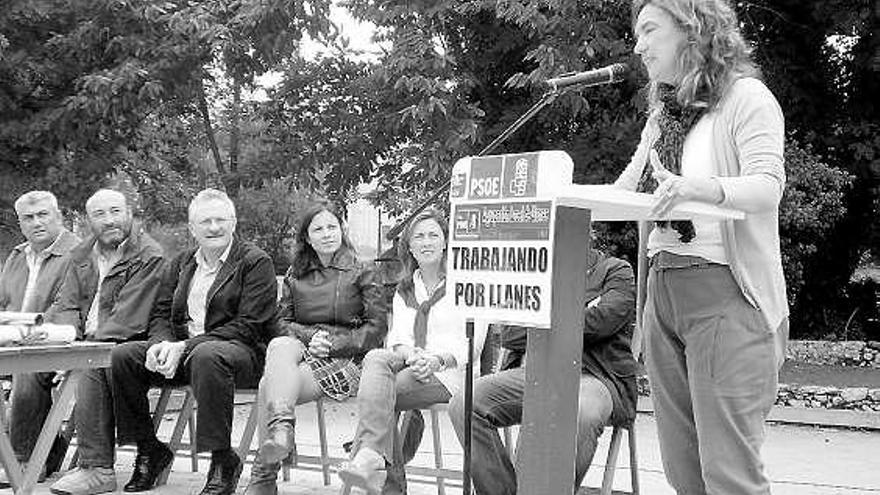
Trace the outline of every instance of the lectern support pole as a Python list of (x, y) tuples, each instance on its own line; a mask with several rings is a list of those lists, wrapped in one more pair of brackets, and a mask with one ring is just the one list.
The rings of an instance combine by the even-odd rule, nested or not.
[(576, 442), (578, 397), (584, 322), (583, 315), (586, 293), (587, 252), (590, 246), (590, 216), (588, 210), (561, 206), (556, 209), (552, 274), (551, 329), (529, 329), (528, 338), (523, 418), (520, 443), (523, 447), (517, 456), (518, 495), (574, 494), (574, 469)]

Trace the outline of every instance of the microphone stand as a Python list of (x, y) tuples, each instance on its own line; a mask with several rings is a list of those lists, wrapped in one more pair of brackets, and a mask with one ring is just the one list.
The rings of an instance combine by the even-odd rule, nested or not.
[(464, 406), (465, 413), (464, 422), (464, 434), (463, 483), (462, 495), (472, 495), (471, 483), (472, 437), (473, 383), (473, 365), (474, 343), (474, 319), (469, 317), (466, 321), (466, 334), (468, 358), (466, 365), (465, 375)]
[[(478, 157), (487, 155), (507, 139), (527, 122), (564, 92), (566, 88), (553, 88), (542, 95), (541, 99), (530, 108), (476, 155)], [(395, 240), (407, 224), (416, 216), (429, 206), (437, 201), (447, 193), (450, 186), (448, 181), (442, 185), (428, 198), (421, 204), (414, 209), (405, 219), (395, 225), (386, 235), (387, 240)], [(572, 86), (569, 88), (577, 88), (580, 86)]]

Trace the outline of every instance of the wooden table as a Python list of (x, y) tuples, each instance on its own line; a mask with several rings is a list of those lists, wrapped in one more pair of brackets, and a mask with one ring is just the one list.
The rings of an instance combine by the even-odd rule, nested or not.
[[(79, 342), (71, 344), (9, 347), (0, 348), (0, 375), (38, 372), (71, 371), (58, 387), (58, 393), (47, 417), (25, 470), (23, 471), (14, 454), (10, 440), (6, 432), (6, 414), (0, 414), (0, 462), (6, 471), (14, 493), (26, 495), (31, 494), (43, 469), (52, 444), (64, 419), (65, 414), (74, 399), (76, 386), (84, 370), (110, 366), (110, 353), (115, 344), (104, 342)], [(0, 394), (0, 412), (5, 412), (6, 404)]]

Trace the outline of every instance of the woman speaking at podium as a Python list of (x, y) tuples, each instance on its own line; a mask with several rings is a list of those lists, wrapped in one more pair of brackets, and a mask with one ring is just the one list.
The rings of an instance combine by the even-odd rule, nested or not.
[(771, 493), (759, 453), (764, 439), (764, 421), (776, 397), (777, 374), (788, 331), (788, 312), (780, 252), (777, 209), (786, 183), (783, 165), (784, 119), (776, 99), (760, 80), (732, 9), (725, 0), (634, 0), (632, 8), (636, 50), (648, 72), (649, 115), (633, 158), (614, 185), (656, 196), (651, 219), (676, 218), (669, 213), (682, 201), (698, 201), (744, 211), (745, 220), (654, 222), (646, 243), (640, 241), (640, 256), (648, 255), (647, 292), (643, 316), (647, 365), (655, 408), (664, 468), (669, 482), (679, 494), (759, 495)]

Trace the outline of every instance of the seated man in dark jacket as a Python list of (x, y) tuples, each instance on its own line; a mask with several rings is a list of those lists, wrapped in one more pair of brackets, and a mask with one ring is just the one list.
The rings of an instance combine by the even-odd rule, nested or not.
[(152, 489), (160, 473), (170, 465), (174, 455), (154, 434), (146, 395), (150, 386), (190, 385), (198, 404), (196, 444), (198, 451), (212, 453), (207, 482), (201, 493), (205, 495), (226, 495), (234, 492), (243, 463), (231, 448), (231, 433), (235, 387), (256, 387), (263, 366), (266, 344), (271, 337), (276, 309), (277, 285), (272, 261), (266, 253), (251, 244), (234, 237), (236, 222), (234, 205), (224, 192), (207, 188), (193, 199), (189, 208), (189, 228), (199, 247), (182, 253), (170, 263), (150, 320), (149, 340), (122, 345), (113, 350), (112, 359), (119, 443), (137, 443), (135, 468), (130, 481), (123, 487), (127, 493)]
[[(635, 373), (636, 364), (631, 350), (632, 324), (635, 312), (635, 281), (632, 268), (623, 260), (606, 256), (592, 249), (588, 255), (587, 290), (582, 360), (582, 374), (579, 393), (577, 445), (574, 488), (581, 484), (594, 454), (599, 436), (607, 425), (624, 423), (635, 417), (636, 392)], [(472, 425), (472, 475), (477, 495), (516, 495), (516, 471), (498, 434), (498, 428), (521, 424), (526, 371), (520, 366), (526, 346), (526, 328), (509, 327), (502, 332), (503, 346), (511, 351), (502, 371), (477, 378), (474, 386)], [(449, 414), (459, 440), (464, 443), (464, 397), (458, 392), (450, 401)]]

